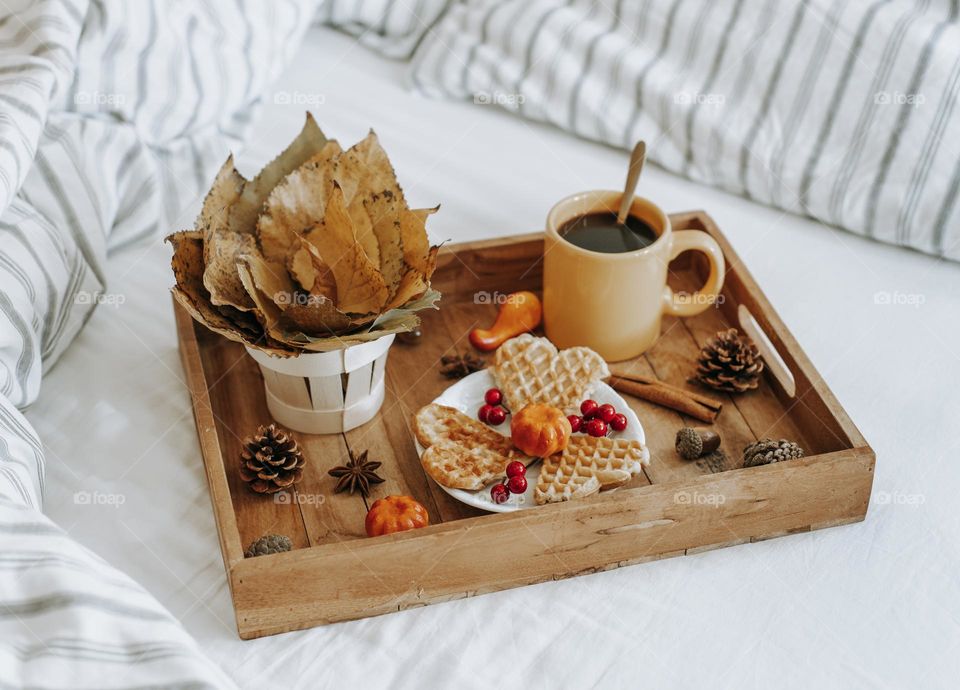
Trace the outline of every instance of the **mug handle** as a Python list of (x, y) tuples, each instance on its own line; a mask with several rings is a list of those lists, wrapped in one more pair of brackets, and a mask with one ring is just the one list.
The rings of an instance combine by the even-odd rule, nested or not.
[(698, 230), (684, 230), (674, 232), (670, 258), (670, 262), (685, 251), (694, 250), (704, 253), (710, 261), (710, 273), (703, 287), (689, 297), (678, 297), (669, 286), (664, 286), (663, 298), (665, 314), (683, 317), (693, 316), (702, 312), (713, 304), (722, 287), (725, 273), (725, 260), (721, 249), (716, 241), (706, 233)]

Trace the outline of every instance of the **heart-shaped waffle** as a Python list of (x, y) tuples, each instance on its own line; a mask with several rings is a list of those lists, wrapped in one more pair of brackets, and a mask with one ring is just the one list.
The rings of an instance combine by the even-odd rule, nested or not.
[(546, 403), (565, 410), (579, 405), (588, 391), (597, 381), (610, 375), (606, 363), (600, 355), (587, 347), (574, 347), (560, 351), (546, 338), (523, 334), (507, 341), (500, 346), (495, 355), (493, 370), (498, 385), (511, 409), (516, 411), (530, 403)]
[(569, 500), (590, 495), (598, 491), (618, 487), (626, 483), (635, 475), (641, 472), (644, 465), (649, 463), (649, 452), (640, 441), (603, 437), (575, 436), (570, 438), (566, 450), (544, 459), (535, 491), (535, 501), (538, 505)]
[(506, 467), (512, 461), (519, 461), (526, 465), (531, 459), (514, 449), (508, 437), (503, 436), (484, 424), (451, 407), (431, 403), (418, 411), (414, 417), (413, 425), (416, 438), (425, 449), (421, 456), (421, 462), (426, 473), (441, 485), (451, 488), (478, 490), (494, 479), (504, 475)]

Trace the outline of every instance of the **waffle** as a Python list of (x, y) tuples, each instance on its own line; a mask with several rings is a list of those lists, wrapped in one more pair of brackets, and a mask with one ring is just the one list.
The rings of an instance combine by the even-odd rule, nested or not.
[(586, 497), (598, 492), (601, 487), (600, 482), (593, 474), (574, 467), (568, 467), (561, 462), (561, 454), (543, 460), (539, 477), (534, 496), (537, 505), (566, 501), (577, 498)]
[(414, 417), (414, 430), (418, 441), (425, 449), (421, 456), (421, 463), (426, 473), (441, 485), (451, 488), (478, 490), (494, 479), (504, 475), (507, 463), (516, 460), (529, 464), (530, 458), (513, 449), (510, 439), (454, 408), (432, 403), (420, 409)]
[(535, 502), (539, 505), (587, 496), (599, 491), (623, 485), (642, 470), (642, 466), (649, 463), (649, 453), (641, 442), (623, 439), (597, 438), (586, 436), (572, 436), (564, 452), (544, 458), (535, 492)]
[(597, 353), (585, 347), (574, 347), (559, 351), (547, 338), (537, 338), (527, 333), (505, 341), (495, 353), (493, 370), (497, 383), (511, 409), (518, 410), (530, 403), (546, 403), (565, 410), (580, 405), (588, 390), (599, 380), (610, 375), (605, 362)]

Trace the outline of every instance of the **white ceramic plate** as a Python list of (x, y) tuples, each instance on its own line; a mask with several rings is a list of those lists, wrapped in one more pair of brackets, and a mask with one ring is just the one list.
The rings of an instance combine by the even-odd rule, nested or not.
[[(540, 471), (540, 462), (536, 461), (527, 469), (528, 488), (524, 495), (512, 495), (506, 503), (496, 504), (490, 499), (490, 488), (496, 481), (477, 491), (450, 488), (440, 485), (449, 495), (466, 504), (479, 509), (492, 512), (507, 512), (536, 507), (534, 500), (534, 491)], [(444, 391), (433, 402), (455, 408), (473, 418), (484, 403), (484, 395), (489, 388), (495, 387), (495, 382), (489, 370), (485, 369), (467, 376)], [(604, 382), (598, 382), (586, 396), (595, 400), (600, 404), (610, 403), (628, 418), (628, 428), (622, 432), (612, 432), (611, 436), (645, 443), (644, 431), (638, 418), (619, 394)], [(505, 423), (491, 428), (508, 437), (511, 418), (508, 413)], [(418, 453), (423, 454), (423, 447), (416, 443)]]

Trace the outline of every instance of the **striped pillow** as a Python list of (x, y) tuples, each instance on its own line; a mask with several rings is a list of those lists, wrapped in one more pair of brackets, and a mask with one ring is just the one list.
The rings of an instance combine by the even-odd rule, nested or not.
[(430, 30), (454, 2), (454, 0), (327, 0), (318, 11), (317, 19), (325, 24), (342, 30), (356, 37), (365, 45), (393, 58), (408, 59), (413, 53), (425, 34)]
[(880, 0), (857, 2), (819, 2), (647, 0), (466, 0), (452, 9), (427, 36), (414, 58), (413, 83), (427, 95), (471, 99), (504, 107), (529, 118), (550, 122), (584, 137), (627, 149), (639, 138), (646, 138), (652, 158), (668, 169), (697, 180), (873, 238), (960, 260), (960, 139), (947, 133), (960, 131), (960, 109), (955, 108), (960, 86), (960, 28), (956, 22), (960, 0), (939, 3)]

